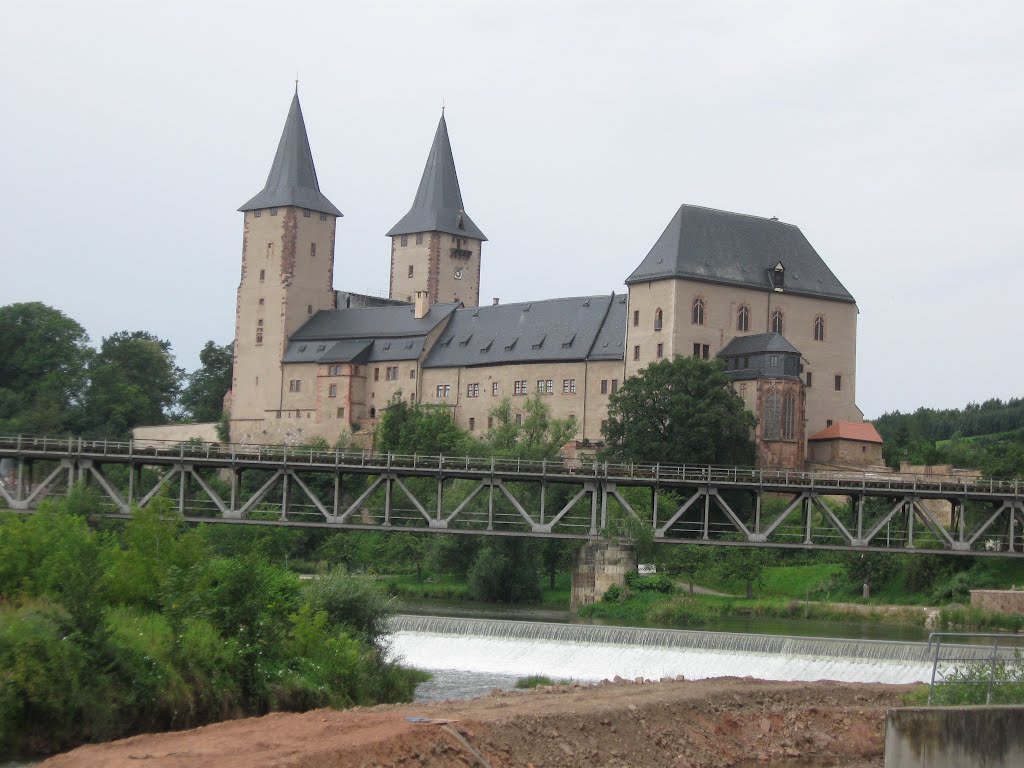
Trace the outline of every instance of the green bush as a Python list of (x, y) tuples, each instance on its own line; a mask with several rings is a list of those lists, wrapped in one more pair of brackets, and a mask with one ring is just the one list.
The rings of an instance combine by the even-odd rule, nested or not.
[(606, 591), (602, 597), (602, 601), (608, 603), (614, 603), (623, 600), (628, 594), (628, 592), (618, 585), (612, 584)]
[(970, 580), (968, 574), (964, 572), (958, 572), (937, 584), (931, 593), (931, 601), (936, 604), (955, 603), (962, 603), (970, 600)]
[(643, 576), (634, 573), (626, 574), (626, 582), (630, 589), (638, 591), (648, 591), (666, 594), (671, 594), (677, 591), (677, 587), (673, 579), (664, 575), (655, 575)]
[(350, 632), (371, 642), (378, 642), (388, 631), (389, 601), (380, 583), (368, 577), (349, 573), (342, 567), (337, 567), (330, 572), (305, 581), (302, 587), (303, 596), (315, 610), (324, 611), (330, 623), (347, 628)]
[(650, 620), (659, 624), (678, 627), (705, 624), (714, 620), (718, 616), (718, 612), (712, 607), (691, 599), (683, 598), (659, 603), (651, 607), (647, 615)]

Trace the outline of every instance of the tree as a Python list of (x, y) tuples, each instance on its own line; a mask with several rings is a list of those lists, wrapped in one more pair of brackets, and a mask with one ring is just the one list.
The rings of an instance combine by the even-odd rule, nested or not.
[(753, 599), (753, 586), (762, 584), (764, 568), (771, 562), (771, 557), (767, 551), (758, 547), (737, 546), (727, 548), (720, 566), (723, 574), (727, 577), (745, 582), (747, 599)]
[(721, 363), (690, 357), (677, 357), (651, 364), (636, 376), (626, 380), (623, 386), (609, 397), (608, 418), (603, 430), (607, 445), (606, 454), (618, 459), (655, 463), (750, 464), (755, 454), (750, 434), (756, 423), (754, 416), (744, 409), (743, 402), (734, 391)]
[(166, 423), (180, 391), (183, 371), (175, 365), (170, 343), (143, 331), (128, 332), (122, 331), (105, 338), (89, 369), (90, 380), (86, 398), (84, 432), (103, 436), (124, 436), (135, 426), (146, 424), (153, 425)]
[(38, 302), (7, 305), (0, 308), (0, 431), (8, 433), (29, 432), (52, 434), (63, 434), (74, 430), (86, 383), (86, 369), (93, 352), (86, 333), (82, 326), (58, 310)]
[(577, 431), (577, 424), (574, 418), (558, 419), (551, 417), (549, 405), (536, 393), (521, 405), (527, 416), (519, 424), (514, 421), (511, 401), (506, 397), (488, 413), (495, 424), (486, 437), (487, 445), (493, 455), (539, 460), (557, 458), (562, 447), (574, 437)]
[(375, 446), (378, 451), (403, 454), (438, 455), (466, 455), (475, 452), (476, 442), (456, 425), (449, 410), (443, 406), (428, 404), (411, 404), (402, 399), (399, 391), (384, 410), (377, 427), (375, 438)]
[(694, 582), (697, 574), (705, 570), (711, 561), (709, 547), (698, 545), (680, 545), (672, 547), (668, 555), (668, 568), (687, 575), (689, 584), (689, 594), (694, 595)]
[(200, 353), (200, 367), (187, 376), (187, 384), (182, 392), (180, 402), (188, 418), (196, 422), (213, 422), (219, 420), (223, 411), (223, 400), (232, 383), (233, 351), (233, 343), (220, 346), (208, 340)]
[(872, 584), (883, 584), (894, 576), (899, 570), (899, 564), (895, 555), (881, 552), (851, 552), (844, 555), (845, 569), (850, 580), (862, 585), (862, 596), (866, 599), (870, 598)]

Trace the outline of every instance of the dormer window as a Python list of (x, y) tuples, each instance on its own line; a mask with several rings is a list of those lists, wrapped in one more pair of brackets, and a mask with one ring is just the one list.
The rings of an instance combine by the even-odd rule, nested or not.
[(772, 287), (778, 291), (782, 291), (784, 287), (784, 279), (785, 269), (782, 262), (778, 262), (775, 266), (772, 272)]

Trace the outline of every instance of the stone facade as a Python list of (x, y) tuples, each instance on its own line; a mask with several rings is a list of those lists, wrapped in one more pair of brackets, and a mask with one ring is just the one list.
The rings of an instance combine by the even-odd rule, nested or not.
[[(711, 360), (733, 337), (773, 331), (771, 318), (776, 309), (782, 313), (782, 335), (802, 353), (805, 362), (802, 377), (806, 387), (804, 434), (812, 434), (825, 428), (830, 421), (862, 421), (863, 415), (855, 401), (857, 307), (853, 303), (789, 293), (681, 279), (666, 279), (630, 284), (627, 321), (626, 373), (629, 377), (659, 358), (658, 345), (663, 357), (699, 355)], [(702, 325), (692, 322), (693, 303), (697, 298), (703, 301)], [(738, 330), (740, 308), (747, 308), (748, 330)], [(824, 317), (824, 339), (815, 339), (815, 320)], [(658, 309), (662, 312), (661, 330), (654, 328)]]
[(335, 217), (291, 206), (245, 212), (241, 275), (237, 296), (234, 359), (231, 396), (227, 404), (231, 417), (231, 441), (264, 443), (288, 441), (293, 438), (295, 420), (311, 419), (315, 404), (315, 391), (289, 392), (289, 382), (296, 380), (308, 380), (306, 371), (285, 371), (281, 361), (288, 338), (317, 311), (336, 308), (333, 282), (335, 235)]
[(1011, 614), (1024, 614), (1024, 590), (970, 590), (970, 606), (988, 611)]
[(827, 465), (834, 467), (862, 468), (867, 467), (884, 467), (884, 461), (882, 451), (883, 447), (881, 443), (874, 443), (854, 440), (839, 439), (831, 440), (811, 441), (808, 445), (810, 461), (816, 464)]
[(482, 242), (476, 239), (437, 232), (392, 236), (390, 298), (411, 302), (418, 291), (426, 291), (430, 304), (460, 302), (467, 307), (479, 306), (480, 269)]
[(570, 604), (570, 610), (575, 613), (580, 606), (598, 602), (612, 585), (624, 586), (627, 574), (636, 572), (637, 568), (635, 550), (627, 545), (609, 541), (599, 541), (586, 543), (577, 551), (573, 571)]

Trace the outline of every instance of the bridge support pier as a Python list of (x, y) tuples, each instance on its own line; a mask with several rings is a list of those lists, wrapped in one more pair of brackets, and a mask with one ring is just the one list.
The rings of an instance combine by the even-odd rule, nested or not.
[(581, 606), (599, 601), (611, 585), (624, 586), (627, 574), (636, 571), (636, 555), (633, 547), (613, 541), (594, 541), (587, 543), (577, 551), (573, 568), (570, 604), (570, 610), (574, 612)]

